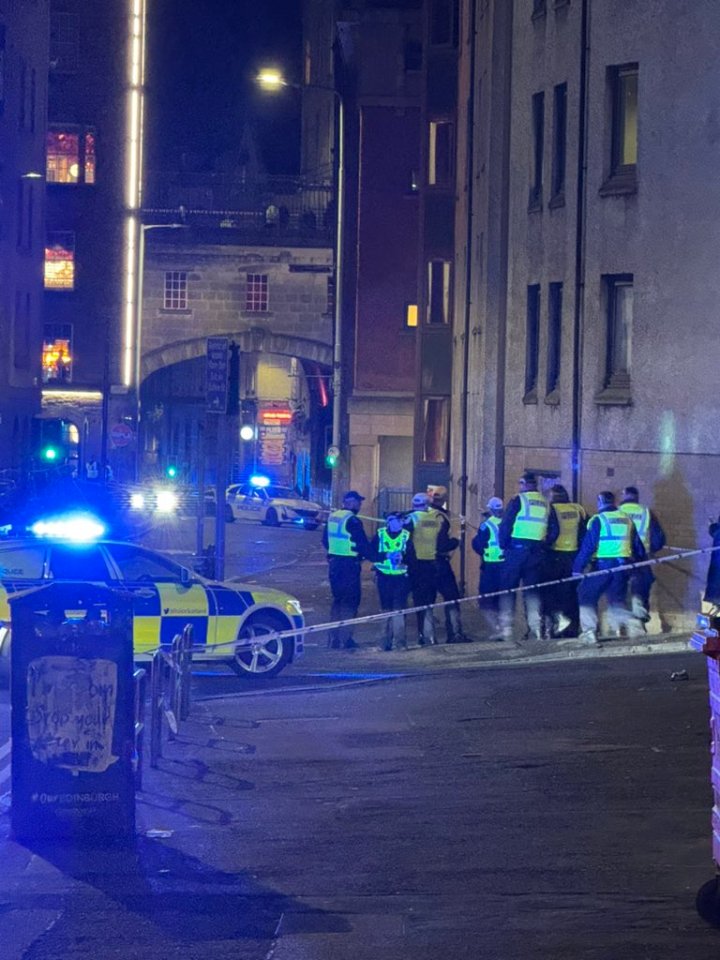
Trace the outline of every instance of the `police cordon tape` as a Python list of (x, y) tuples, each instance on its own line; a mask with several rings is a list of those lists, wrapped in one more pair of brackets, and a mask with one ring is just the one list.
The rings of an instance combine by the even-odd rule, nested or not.
[[(283, 639), (322, 633), (329, 633), (341, 627), (355, 626), (360, 624), (381, 623), (394, 617), (449, 607), (465, 603), (474, 603), (481, 600), (530, 591), (537, 591), (550, 586), (574, 582), (624, 571), (630, 571), (675, 562), (680, 559), (707, 554), (720, 550), (720, 545), (712, 547), (684, 550), (680, 553), (676, 552), (668, 556), (652, 558), (648, 560), (634, 562), (603, 570), (594, 570), (564, 578), (550, 580), (535, 584), (524, 584), (516, 587), (463, 597), (453, 600), (440, 601), (430, 604), (377, 613), (349, 619), (332, 621), (283, 631), (269, 631), (255, 638), (264, 644), (273, 639)], [(204, 644), (202, 649), (236, 648), (238, 644), (237, 639), (216, 644)], [(681, 550), (682, 548), (671, 547), (666, 549)]]

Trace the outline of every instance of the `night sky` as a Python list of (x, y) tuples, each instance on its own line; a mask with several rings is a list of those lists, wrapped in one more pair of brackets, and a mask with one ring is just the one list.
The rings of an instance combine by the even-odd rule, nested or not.
[(300, 80), (301, 28), (301, 0), (155, 0), (148, 4), (148, 96), (147, 105), (148, 165), (150, 169), (176, 170), (185, 154), (187, 167), (212, 170), (216, 156), (233, 151), (245, 122), (255, 127), (263, 159), (269, 173), (297, 173), (299, 162), (299, 96), (292, 89), (273, 97), (256, 90), (252, 80), (259, 66), (272, 62), (283, 67), (289, 79)]

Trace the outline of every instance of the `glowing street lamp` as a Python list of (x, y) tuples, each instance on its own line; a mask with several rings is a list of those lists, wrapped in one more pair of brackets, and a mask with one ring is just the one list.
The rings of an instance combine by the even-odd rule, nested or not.
[[(338, 105), (337, 153), (336, 176), (336, 219), (334, 263), (335, 274), (334, 321), (333, 344), (333, 414), (331, 447), (340, 453), (341, 447), (342, 398), (343, 383), (342, 378), (342, 273), (343, 257), (345, 180), (344, 167), (344, 103), (341, 93), (334, 87), (315, 84), (297, 84), (287, 81), (279, 69), (271, 67), (261, 69), (256, 78), (258, 85), (271, 93), (287, 87), (301, 90), (306, 89), (315, 89), (327, 91), (336, 97)], [(331, 478), (331, 501), (334, 506), (337, 498), (340, 471), (333, 468)], [(331, 466), (336, 467), (337, 458)]]

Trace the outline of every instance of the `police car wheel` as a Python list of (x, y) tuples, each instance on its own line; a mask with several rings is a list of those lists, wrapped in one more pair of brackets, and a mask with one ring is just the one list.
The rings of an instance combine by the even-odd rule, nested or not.
[(234, 523), (235, 518), (232, 507), (229, 503), (225, 503), (225, 523)]
[(279, 674), (290, 660), (292, 648), (292, 638), (276, 638), (262, 639), (268, 634), (287, 630), (290, 626), (289, 622), (278, 614), (269, 611), (255, 614), (242, 627), (238, 639), (242, 641), (252, 641), (235, 647), (235, 654), (232, 666), (237, 675), (253, 679), (271, 678)]
[(274, 508), (270, 507), (267, 511), (264, 518), (263, 523), (269, 526), (279, 526), (280, 524), (277, 512)]

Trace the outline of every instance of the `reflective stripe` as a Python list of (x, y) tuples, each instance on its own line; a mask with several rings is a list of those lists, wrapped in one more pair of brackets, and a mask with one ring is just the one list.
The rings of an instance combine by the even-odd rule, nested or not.
[(327, 521), (328, 553), (335, 556), (357, 557), (358, 553), (353, 540), (347, 530), (347, 521), (356, 515), (350, 510), (337, 510), (330, 514)]
[(576, 552), (579, 546), (578, 535), (581, 520), (585, 518), (585, 511), (581, 505), (574, 503), (562, 503), (552, 505), (557, 517), (560, 531), (558, 537), (552, 546), (553, 550), (560, 552)]
[(632, 545), (634, 526), (632, 519), (618, 509), (597, 514), (593, 519), (599, 522), (601, 527), (598, 545), (594, 557), (598, 559), (628, 559), (632, 557)]
[(489, 541), (483, 552), (483, 562), (488, 563), (496, 563), (504, 561), (504, 553), (499, 544), (499, 529), (501, 521), (499, 517), (491, 516), (484, 521), (480, 528), (487, 530), (489, 535)]
[(650, 549), (650, 510), (643, 505), (632, 502), (627, 502), (619, 505), (619, 510), (631, 518), (637, 530), (639, 536), (646, 550)]
[(403, 528), (395, 538), (390, 535), (387, 528), (383, 527), (378, 532), (379, 552), (385, 556), (382, 561), (374, 563), (375, 568), (386, 575), (404, 575), (407, 571), (407, 566), (404, 562), (404, 555), (410, 536), (409, 532)]
[(417, 560), (435, 560), (437, 552), (437, 540), (443, 521), (442, 514), (432, 509), (424, 511), (415, 511), (409, 515), (413, 523), (412, 539)]
[(511, 536), (517, 539), (540, 541), (544, 540), (546, 535), (549, 513), (549, 506), (545, 498), (539, 493), (535, 491), (519, 494), (521, 508), (516, 517), (513, 526)]

